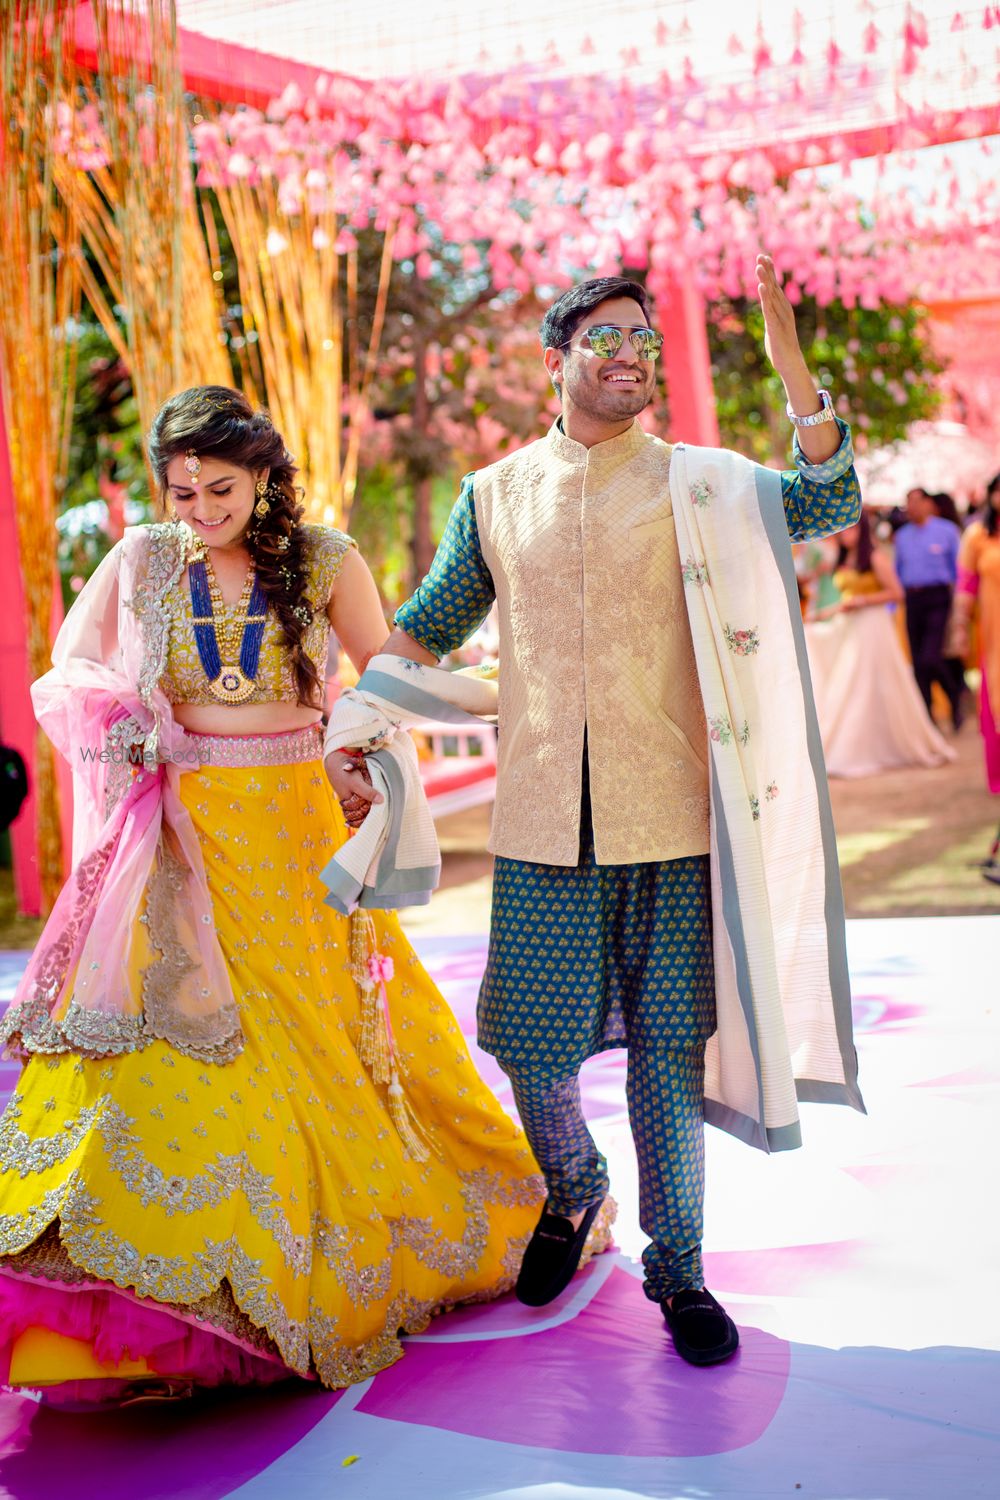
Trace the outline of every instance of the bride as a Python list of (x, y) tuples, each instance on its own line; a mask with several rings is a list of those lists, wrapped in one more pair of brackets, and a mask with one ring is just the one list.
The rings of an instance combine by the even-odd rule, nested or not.
[(841, 599), (806, 625), (806, 636), (827, 770), (830, 777), (857, 778), (896, 768), (940, 765), (956, 757), (928, 716), (900, 642), (888, 606), (902, 604), (904, 593), (889, 558), (873, 539), (867, 513), (863, 510), (859, 523), (839, 534), (840, 552), (833, 578)]
[(384, 644), (386, 626), (371, 574), (347, 535), (302, 521), (291, 458), (271, 421), (233, 390), (203, 386), (171, 398), (155, 418), (148, 451), (174, 521), (130, 529), (74, 603), (53, 650), (53, 668), (33, 689), (39, 720), (75, 772), (75, 864), (0, 1031), (25, 1066), (0, 1128), (0, 1380), (67, 1403), (189, 1393), (194, 1387), (308, 1376), (336, 1388), (372, 1375), (401, 1356), (400, 1333), (421, 1331), (437, 1311), (510, 1289), (545, 1192), (523, 1135), (480, 1081), (455, 1021), (390, 913), (340, 915), (327, 904), (319, 872), (349, 833), (322, 762), (321, 677), (331, 627), (358, 668)]

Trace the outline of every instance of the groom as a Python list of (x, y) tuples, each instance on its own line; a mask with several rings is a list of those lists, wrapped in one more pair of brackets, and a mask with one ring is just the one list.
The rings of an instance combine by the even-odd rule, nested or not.
[[(498, 786), (491, 846), (496, 856), (489, 957), (480, 997), (478, 1041), (507, 1071), (524, 1128), (546, 1180), (548, 1197), (516, 1282), (519, 1299), (535, 1307), (549, 1302), (568, 1285), (609, 1188), (606, 1166), (581, 1113), (579, 1074), (584, 1060), (609, 1047), (628, 1047), (627, 1096), (640, 1178), (640, 1222), (651, 1241), (643, 1256), (646, 1295), (659, 1303), (679, 1354), (696, 1365), (730, 1358), (739, 1344), (736, 1326), (704, 1286), (702, 1263), (705, 1044), (716, 1028), (711, 909), (708, 736), (666, 476), (671, 451), (635, 421), (652, 399), (662, 335), (650, 325), (645, 291), (625, 278), (601, 278), (578, 285), (549, 308), (541, 327), (545, 367), (561, 400), (562, 415), (545, 438), (466, 478), (428, 576), (399, 613), (385, 651), (429, 665), (460, 646), (498, 602), (501, 639)], [(757, 267), (768, 354), (787, 391), (797, 469), (780, 475), (785, 522), (793, 540), (829, 534), (856, 522), (860, 507), (850, 436), (809, 374), (798, 343), (792, 309), (764, 255)], [(347, 761), (332, 776), (350, 820), (357, 822), (372, 793)]]

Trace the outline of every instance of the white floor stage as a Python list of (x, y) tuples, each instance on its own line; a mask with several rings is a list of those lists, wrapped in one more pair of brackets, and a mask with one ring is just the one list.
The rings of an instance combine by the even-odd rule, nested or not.
[[(731, 1364), (707, 1372), (688, 1368), (672, 1352), (657, 1310), (641, 1293), (634, 1165), (625, 1115), (623, 1054), (605, 1054), (585, 1072), (585, 1095), (620, 1205), (618, 1252), (599, 1258), (552, 1307), (533, 1312), (510, 1300), (450, 1315), (408, 1343), (407, 1357), (375, 1379), (338, 1395), (302, 1389), (91, 1417), (50, 1413), (23, 1396), (0, 1395), (0, 1494), (23, 1500), (285, 1500), (648, 1500), (777, 1500), (959, 1500), (1000, 1495), (1000, 1245), (996, 1158), (1000, 1133), (1000, 917), (854, 922), (848, 927), (862, 1080), (869, 1116), (822, 1106), (804, 1106), (805, 1149), (769, 1159), (710, 1131), (706, 1278), (741, 1326), (742, 1350)], [(467, 1031), (472, 1031), (483, 938), (420, 939), (421, 951)], [(10, 998), (25, 955), (0, 953), (0, 999)], [(478, 1054), (485, 1075), (509, 1105), (509, 1092), (491, 1060)], [(8, 1090), (14, 1070), (4, 1065), (0, 1085)]]

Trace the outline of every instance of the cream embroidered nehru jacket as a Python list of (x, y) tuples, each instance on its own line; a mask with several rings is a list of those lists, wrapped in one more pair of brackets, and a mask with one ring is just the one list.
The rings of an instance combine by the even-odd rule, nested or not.
[[(467, 477), (428, 576), (395, 616), (397, 625), (438, 656), (446, 656), (471, 635), (497, 599), (501, 635), (499, 778), (491, 848), (502, 857), (571, 866), (578, 861), (584, 739), (586, 735), (597, 859), (600, 864), (656, 861), (709, 851), (706, 721), (683, 591), (700, 590), (707, 577), (703, 561), (677, 545), (671, 496), (672, 449), (634, 424), (625, 434), (588, 449), (566, 437), (557, 423), (543, 439)], [(783, 542), (832, 533), (856, 521), (860, 499), (849, 428), (838, 419), (842, 445), (831, 459), (813, 466), (794, 443), (795, 469), (780, 472)], [(722, 514), (711, 565), (743, 575), (750, 565), (747, 535)]]
[(597, 863), (660, 861), (709, 851), (706, 729), (683, 590), (668, 482), (671, 448), (634, 424), (625, 434), (588, 449), (553, 427), (547, 437), (489, 467), (475, 476), (475, 507), (481, 550), (496, 590), (500, 632), (499, 764), (491, 849), (506, 857), (557, 865), (576, 865), (579, 857), (583, 750), (586, 739)]

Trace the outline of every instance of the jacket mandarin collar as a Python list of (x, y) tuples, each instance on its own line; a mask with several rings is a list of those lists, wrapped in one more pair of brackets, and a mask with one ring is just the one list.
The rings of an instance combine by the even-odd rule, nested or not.
[(610, 439), (588, 447), (568, 437), (562, 429), (560, 417), (550, 429), (546, 439), (551, 454), (563, 462), (582, 471), (589, 466), (612, 467), (628, 461), (640, 451), (647, 439), (647, 434), (636, 419), (625, 432)]

